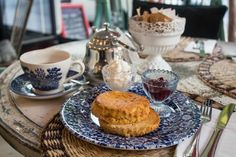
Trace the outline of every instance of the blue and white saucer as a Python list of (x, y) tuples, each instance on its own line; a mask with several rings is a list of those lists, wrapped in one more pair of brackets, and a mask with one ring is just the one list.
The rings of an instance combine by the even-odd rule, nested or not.
[[(173, 108), (174, 112), (167, 118), (162, 118), (160, 123), (160, 127), (154, 131), (150, 133), (140, 137), (130, 137), (128, 138), (106, 133), (100, 129), (99, 124), (96, 118), (92, 114), (90, 109), (92, 103), (96, 97), (100, 94), (109, 90), (106, 85), (102, 84), (102, 85), (92, 88), (87, 88), (74, 95), (67, 100), (64, 104), (62, 108), (60, 113), (62, 122), (69, 131), (73, 134), (79, 138), (83, 140), (100, 146), (105, 147), (116, 149), (133, 150), (145, 150), (156, 149), (173, 146), (184, 140), (186, 138), (190, 137), (197, 131), (199, 127), (201, 122), (200, 117), (201, 114), (198, 108), (194, 103), (181, 93), (176, 91), (172, 94), (171, 98), (164, 102), (167, 105)], [(131, 87), (129, 91), (135, 93), (146, 96), (141, 84), (138, 83)]]
[[(16, 94), (17, 94), (23, 97), (34, 99), (49, 99), (56, 98), (62, 96), (63, 96), (72, 92), (78, 89), (78, 85), (75, 83), (69, 82), (64, 84), (64, 90), (60, 92), (54, 94), (46, 95), (40, 95), (36, 93), (33, 92), (33, 88), (31, 84), (28, 80), (25, 74), (22, 74), (13, 79), (9, 85), (9, 89)], [(67, 77), (72, 76), (76, 74), (77, 74), (77, 72), (72, 70), (70, 70), (67, 75)], [(84, 76), (80, 76), (82, 77), (79, 77), (75, 80), (83, 80), (84, 78)]]

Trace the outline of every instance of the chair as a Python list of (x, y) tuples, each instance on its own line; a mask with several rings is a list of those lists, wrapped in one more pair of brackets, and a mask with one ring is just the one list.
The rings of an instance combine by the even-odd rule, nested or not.
[[(18, 0), (17, 2), (14, 19), (11, 31), (10, 37), (4, 32), (2, 32), (1, 37), (2, 37), (0, 43), (1, 47), (0, 48), (0, 66), (7, 66), (13, 62), (11, 61), (13, 61), (19, 57), (21, 49), (23, 36), (26, 28), (26, 26), (31, 8), (32, 6), (33, 0)], [(4, 1), (1, 1), (1, 30), (5, 31), (7, 30), (3, 24), (2, 22), (3, 18), (2, 19), (3, 15)]]
[(33, 0), (18, 0), (16, 9), (15, 14), (14, 21), (12, 29), (11, 38), (11, 43), (15, 50), (18, 56), (19, 57), (21, 49), (23, 36), (26, 28), (26, 26), (28, 19), (30, 11), (32, 6)]
[(185, 17), (186, 19), (186, 23), (185, 30), (183, 34), (183, 36), (187, 36), (203, 38), (217, 39), (219, 38), (218, 34), (220, 29), (220, 25), (225, 13), (227, 9), (227, 7), (222, 5), (220, 6), (204, 6), (196, 5), (198, 6), (192, 5), (185, 5), (181, 6), (177, 5), (172, 5), (157, 3), (141, 1), (137, 0), (133, 0), (133, 13), (131, 14), (135, 15), (136, 13), (136, 9), (140, 7), (141, 9), (141, 13), (145, 10), (150, 10), (150, 8), (155, 7), (160, 8), (158, 9), (165, 8), (171, 8), (175, 9), (177, 14), (181, 17)]

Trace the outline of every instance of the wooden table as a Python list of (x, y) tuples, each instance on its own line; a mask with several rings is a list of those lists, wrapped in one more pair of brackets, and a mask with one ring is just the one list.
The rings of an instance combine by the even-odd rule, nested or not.
[[(43, 129), (49, 121), (60, 109), (65, 99), (69, 97), (69, 95), (55, 99), (47, 100), (38, 100), (28, 99), (20, 97), (9, 91), (8, 86), (11, 79), (20, 73), (22, 73), (19, 62), (15, 62), (10, 66), (2, 73), (0, 75), (0, 133), (6, 141), (18, 151), (24, 155), (30, 157), (36, 157), (40, 156), (40, 137)], [(232, 103), (236, 103), (236, 100), (227, 96), (223, 95), (207, 86), (198, 79), (195, 73), (196, 68), (200, 62), (182, 62), (180, 63), (171, 63), (173, 70), (180, 74), (181, 79), (178, 85), (178, 90), (179, 90), (194, 94), (198, 94), (204, 96), (209, 96), (216, 101), (224, 105), (230, 102)], [(75, 56), (82, 58), (84, 57), (85, 49), (85, 45), (86, 41), (81, 42), (74, 42), (57, 46), (57, 48), (66, 50), (70, 52)], [(236, 47), (236, 46), (232, 44), (224, 49), (232, 49)], [(225, 45), (225, 42), (220, 44)]]

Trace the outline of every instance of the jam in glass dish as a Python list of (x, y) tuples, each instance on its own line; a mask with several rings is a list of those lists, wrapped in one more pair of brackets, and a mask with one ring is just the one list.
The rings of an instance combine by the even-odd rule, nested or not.
[(163, 103), (176, 89), (179, 79), (178, 75), (171, 71), (166, 70), (154, 69), (148, 69), (150, 70), (146, 70), (142, 75), (142, 82), (144, 90), (146, 94), (153, 102), (151, 105), (157, 113), (158, 111), (160, 115), (162, 117), (168, 117), (171, 113), (171, 108), (167, 106)]

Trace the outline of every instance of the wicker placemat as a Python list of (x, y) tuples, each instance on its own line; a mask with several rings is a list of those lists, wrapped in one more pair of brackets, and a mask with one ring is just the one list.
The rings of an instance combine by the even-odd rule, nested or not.
[(205, 59), (199, 66), (197, 72), (199, 78), (205, 83), (214, 89), (227, 95), (231, 97), (236, 98), (236, 64), (233, 60), (225, 58), (223, 55), (218, 55), (216, 56), (211, 56)]
[[(73, 135), (65, 128), (60, 120), (59, 113), (49, 123), (45, 129), (42, 134), (41, 140), (42, 156), (47, 157), (125, 157), (174, 157), (175, 146), (170, 147), (156, 150), (142, 151), (130, 151), (110, 149), (97, 146), (81, 140), (77, 138)], [(202, 104), (206, 99), (202, 97), (194, 94), (184, 93), (185, 95), (189, 97), (193, 100), (198, 104)], [(223, 109), (223, 105), (213, 101), (213, 107), (219, 109)]]
[(77, 138), (73, 135), (65, 128), (60, 120), (59, 115), (56, 115), (54, 118), (48, 125), (45, 129), (42, 135), (41, 145), (42, 151), (42, 156), (47, 157), (125, 157), (173, 157), (174, 152), (175, 150), (175, 146), (170, 147), (162, 149), (145, 151), (134, 151), (118, 150), (100, 147), (81, 140)]

